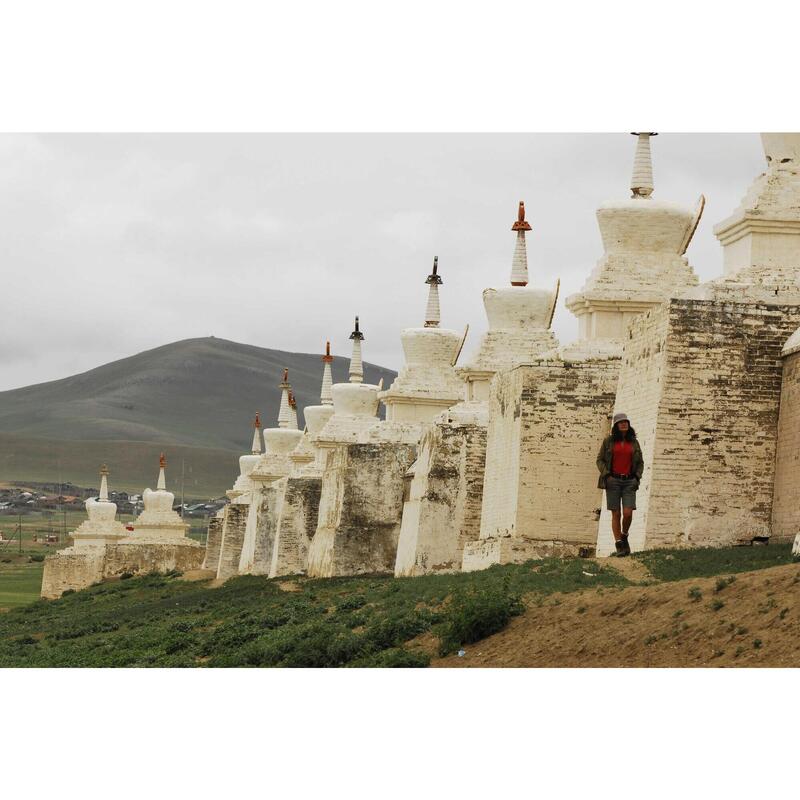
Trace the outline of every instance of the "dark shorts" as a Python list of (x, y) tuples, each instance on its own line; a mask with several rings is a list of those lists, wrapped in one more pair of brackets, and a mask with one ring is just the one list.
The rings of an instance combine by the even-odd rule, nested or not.
[(619, 511), (620, 507), (628, 509), (636, 509), (636, 493), (638, 486), (638, 481), (634, 478), (622, 480), (609, 476), (606, 483), (606, 497), (608, 510), (613, 511)]

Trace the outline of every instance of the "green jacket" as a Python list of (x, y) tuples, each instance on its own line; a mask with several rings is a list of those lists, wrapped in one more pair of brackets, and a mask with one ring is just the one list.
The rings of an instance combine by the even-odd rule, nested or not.
[[(613, 439), (612, 435), (608, 435), (604, 440), (599, 450), (596, 463), (600, 473), (600, 477), (598, 483), (598, 488), (604, 489), (606, 484), (606, 479), (611, 472), (613, 448)], [(641, 448), (637, 439), (633, 439), (633, 458), (632, 465), (633, 473), (639, 482), (641, 480), (644, 467)]]

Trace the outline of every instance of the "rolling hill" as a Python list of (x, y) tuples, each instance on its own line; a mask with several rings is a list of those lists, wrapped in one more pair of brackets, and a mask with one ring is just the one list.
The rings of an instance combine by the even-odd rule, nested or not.
[[(156, 481), (158, 452), (168, 453), (168, 485), (174, 491), (185, 474), (187, 496), (203, 497), (222, 493), (236, 477), (238, 456), (249, 448), (254, 412), (260, 410), (265, 427), (276, 425), (282, 370), (287, 366), (302, 423), (302, 407), (318, 403), (322, 368), (320, 355), (272, 350), (210, 337), (175, 342), (59, 380), (0, 393), (0, 480), (68, 481), (85, 486), (96, 486), (98, 465), (105, 460), (109, 465), (113, 487), (137, 492)], [(365, 363), (365, 381), (390, 383), (397, 373)], [(332, 367), (334, 381), (347, 380), (348, 358), (335, 357)]]

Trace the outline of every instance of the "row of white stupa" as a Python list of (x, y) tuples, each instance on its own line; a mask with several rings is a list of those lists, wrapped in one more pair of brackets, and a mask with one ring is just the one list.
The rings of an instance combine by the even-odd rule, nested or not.
[[(416, 444), (425, 426), (446, 410), (449, 422), (472, 420), (487, 425), (489, 385), (494, 374), (534, 358), (611, 358), (620, 356), (625, 326), (633, 316), (663, 301), (673, 287), (697, 285), (697, 280), (684, 255), (702, 213), (703, 197), (694, 210), (651, 198), (653, 187), (649, 133), (638, 134), (630, 199), (602, 204), (597, 213), (605, 252), (581, 291), (567, 299), (567, 307), (579, 318), (579, 340), (561, 348), (550, 329), (559, 289), (530, 288), (525, 235), (532, 228), (526, 220), (523, 202), (512, 228), (516, 235), (509, 286), (484, 290), (483, 299), (489, 325), (474, 355), (457, 371), (455, 366), (467, 334), (440, 328), (439, 286), (442, 282), (436, 263), (426, 281), (429, 288), (423, 327), (404, 329), (400, 335), (406, 363), (389, 389), (363, 383), (362, 336), (356, 317), (348, 382), (332, 384), (329, 347), (324, 357), (320, 405), (305, 407), (306, 432), (298, 430), (296, 407), (285, 372), (277, 427), (264, 430), (264, 449), (257, 415), (251, 453), (240, 457), (240, 474), (228, 495), (234, 503), (248, 504), (257, 485), (291, 475), (321, 477), (329, 450), (342, 443), (395, 441)], [(253, 557), (256, 513), (252, 514), (241, 555), (240, 571), (246, 571)], [(135, 536), (147, 535), (147, 519), (157, 493), (145, 493), (145, 511), (134, 524)], [(167, 504), (162, 472), (159, 483), (160, 503)], [(382, 422), (376, 417), (380, 401), (386, 406), (386, 420)], [(87, 507), (91, 519), (105, 499)]]
[[(256, 412), (251, 452), (240, 457), (240, 474), (228, 495), (233, 499), (253, 490), (252, 475), (275, 477), (289, 472), (267, 468), (264, 457), (290, 458), (299, 474), (298, 466), (304, 463), (314, 463), (308, 474), (318, 474), (324, 466), (324, 450), (327, 443), (383, 441), (405, 441), (415, 444), (423, 426), (439, 413), (459, 402), (484, 400), (485, 393), (474, 388), (483, 371), (488, 379), (493, 372), (481, 365), (467, 384), (466, 395), (464, 378), (457, 373), (455, 366), (468, 333), (440, 327), (439, 286), (443, 283), (435, 256), (432, 271), (425, 281), (428, 287), (424, 326), (404, 329), (400, 336), (405, 359), (402, 369), (387, 391), (382, 391), (382, 380), (378, 385), (363, 383), (362, 343), (365, 339), (357, 317), (351, 334), (352, 348), (348, 383), (332, 384), (330, 345), (328, 341), (324, 355), (320, 405), (304, 407), (306, 432), (299, 430), (296, 405), (285, 369), (280, 387), (282, 392), (276, 427), (264, 429), (262, 450), (260, 414)], [(514, 330), (542, 340), (549, 349), (557, 345), (548, 329), (554, 313), (559, 285), (553, 290), (527, 289), (523, 295), (513, 288), (485, 290), (484, 299), (490, 328), (489, 339), (504, 331)], [(511, 287), (528, 287), (528, 270), (525, 234), (531, 228), (525, 217), (524, 203), (520, 201), (518, 217), (511, 229), (517, 233), (511, 269)], [(386, 406), (385, 422), (378, 418), (379, 402)]]
[(143, 510), (131, 525), (132, 531), (116, 519), (117, 505), (108, 498), (108, 469), (104, 464), (100, 472), (101, 482), (99, 496), (90, 498), (85, 503), (88, 519), (70, 534), (74, 542), (73, 549), (78, 552), (120, 542), (155, 543), (172, 542), (184, 539), (188, 526), (174, 509), (174, 494), (167, 491), (165, 475), (166, 460), (163, 452), (160, 457), (157, 487), (155, 491), (148, 488), (143, 491)]

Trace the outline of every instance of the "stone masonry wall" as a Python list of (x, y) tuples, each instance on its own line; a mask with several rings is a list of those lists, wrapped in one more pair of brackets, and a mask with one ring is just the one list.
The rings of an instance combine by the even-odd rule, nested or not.
[[(616, 407), (629, 413), (642, 439), (646, 471), (637, 502), (645, 509), (634, 547), (716, 546), (749, 541), (754, 537), (770, 535), (781, 382), (781, 348), (800, 323), (800, 307), (701, 300), (674, 299), (633, 323), (621, 374)], [(657, 361), (664, 361), (650, 413), (656, 415), (654, 436), (650, 419), (642, 428), (632, 413), (638, 387), (653, 383), (652, 372)]]
[(225, 508), (222, 538), (217, 574), (217, 578), (223, 580), (238, 574), (239, 570), (239, 564), (243, 545), (249, 505), (230, 504)]
[(45, 558), (41, 597), (49, 599), (59, 598), (67, 589), (78, 591), (107, 578), (117, 578), (124, 574), (147, 574), (151, 572), (165, 573), (174, 570), (183, 572), (201, 568), (207, 549), (195, 542), (186, 540), (172, 543), (144, 543), (130, 542), (110, 544), (103, 547), (89, 548), (79, 552), (61, 552)]
[(325, 577), (371, 573), (393, 573), (402, 516), (404, 475), (414, 459), (416, 448), (412, 445), (392, 443), (343, 445), (336, 447), (328, 457), (326, 469), (322, 479), (318, 526), (309, 550), (308, 574), (317, 577)]
[(214, 516), (209, 519), (207, 537), (205, 562), (203, 564), (203, 568), (216, 572), (218, 568), (221, 543), (223, 526), (223, 518)]
[(780, 407), (772, 520), (773, 530), (772, 541), (793, 541), (800, 530), (800, 352), (795, 352), (783, 359)]
[(486, 428), (478, 424), (462, 425), (435, 423), (428, 427), (419, 444), (419, 452), (407, 500), (404, 504), (401, 530), (395, 567), (395, 576), (408, 576), (442, 572), (456, 572), (460, 570), (465, 544), (478, 538), (480, 530), (480, 514), (486, 451)]
[(199, 569), (202, 565), (205, 555), (205, 548), (190, 539), (173, 543), (140, 543), (130, 542), (111, 544), (106, 547), (103, 571), (104, 578), (116, 577), (127, 573), (134, 574), (146, 574), (152, 572), (164, 573), (176, 570), (182, 572)]
[(480, 538), (513, 537), (540, 542), (593, 548), (597, 537), (597, 524), (601, 493), (597, 486), (596, 454), (608, 427), (614, 401), (619, 364), (618, 358), (589, 361), (544, 361), (496, 374), (492, 386)]
[(56, 599), (69, 589), (78, 591), (102, 580), (103, 574), (103, 548), (97, 548), (98, 553), (86, 552), (69, 554), (59, 553), (45, 558), (41, 592), (41, 597), (47, 599)]
[(305, 477), (282, 478), (279, 488), (283, 498), (269, 576), (274, 577), (304, 573), (307, 569), (309, 544), (316, 531), (322, 482), (321, 478)]
[(278, 480), (263, 486), (258, 499), (258, 505), (253, 508), (257, 516), (254, 535), (255, 537), (253, 558), (247, 569), (248, 574), (268, 575), (272, 564), (273, 554), (283, 496), (282, 481)]

